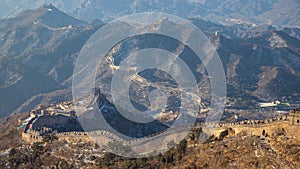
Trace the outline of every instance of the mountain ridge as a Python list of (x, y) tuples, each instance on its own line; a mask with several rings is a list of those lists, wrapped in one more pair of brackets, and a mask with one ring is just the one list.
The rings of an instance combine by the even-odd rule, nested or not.
[[(54, 24), (53, 29), (43, 25), (31, 24), (35, 19), (19, 24), (15, 18), (0, 20), (0, 71), (1, 69), (0, 78), (2, 81), (0, 89), (0, 95), (9, 95), (1, 98), (20, 96), (18, 103), (13, 103), (11, 100), (8, 104), (5, 99), (0, 99), (0, 106), (6, 104), (5, 109), (0, 107), (0, 112), (5, 116), (13, 112), (17, 113), (27, 111), (31, 109), (38, 104), (42, 103), (44, 104), (63, 101), (65, 99), (71, 99), (71, 92), (70, 88), (75, 61), (82, 47), (92, 34), (95, 32), (103, 25), (101, 21), (96, 21), (92, 24), (85, 23), (76, 27), (77, 19), (70, 19), (67, 15), (66, 19), (71, 21), (75, 20), (74, 26), (59, 28)], [(226, 72), (229, 98), (233, 98), (232, 108), (243, 108), (247, 105), (251, 107), (255, 107), (258, 101), (266, 101), (275, 99), (286, 98), (290, 100), (294, 100), (300, 98), (297, 94), (300, 89), (295, 84), (300, 83), (299, 79), (300, 75), (299, 36), (299, 30), (295, 28), (276, 29), (276, 28), (268, 25), (256, 26), (245, 24), (239, 24), (227, 26), (217, 24), (201, 19), (190, 18), (189, 20), (193, 23), (210, 38), (220, 56), (222, 62)], [(30, 68), (29, 70), (37, 73), (51, 82), (30, 80), (21, 84), (19, 79), (29, 72), (15, 71), (4, 66), (9, 62), (16, 63)], [(48, 14), (47, 9), (55, 7), (45, 5), (35, 10), (33, 10), (21, 13), (17, 18), (25, 17), (29, 13), (37, 13), (33, 16), (40, 16), (42, 9), (42, 15)], [(210, 78), (197, 70), (192, 70), (198, 75), (197, 79), (201, 80), (199, 86)], [(111, 69), (106, 65), (107, 70), (100, 70), (108, 72), (103, 77), (99, 76), (97, 80), (109, 80)], [(3, 92), (10, 87), (9, 84), (19, 86), (19, 89), (10, 92), (10, 94)], [(39, 83), (45, 84), (44, 89), (36, 92), (31, 88), (39, 87)], [(264, 80), (262, 76), (274, 73), (274, 78)], [(114, 53), (115, 57), (120, 58), (120, 53), (129, 52), (124, 48), (118, 53)], [(31, 90), (26, 91), (27, 95), (22, 95), (20, 92), (22, 88)], [(137, 46), (129, 41), (120, 45)], [(164, 48), (171, 50), (174, 48), (166, 44)], [(157, 37), (156, 41), (164, 42), (162, 37)], [(157, 78), (161, 78), (165, 75), (157, 73)], [(9, 23), (13, 23), (14, 26), (9, 27)], [(143, 38), (136, 37), (142, 41)], [(10, 78), (6, 77), (9, 73)]]
[[(15, 18), (0, 20), (0, 69), (2, 73), (0, 76), (1, 82), (0, 93), (1, 97), (0, 102), (0, 108), (1, 116), (5, 116), (12, 112), (29, 99), (34, 96), (51, 92), (58, 90), (66, 89), (67, 79), (73, 74), (73, 65), (78, 54), (81, 48), (90, 35), (94, 33), (98, 28), (73, 18), (58, 10), (51, 5), (44, 5), (39, 8), (32, 10), (22, 12)], [(57, 19), (53, 16), (60, 16), (64, 18)], [(62, 22), (56, 22), (61, 19)], [(10, 65), (15, 67), (6, 67)], [(52, 11), (48, 11), (51, 7)]]
[(245, 23), (274, 25), (278, 27), (300, 27), (299, 16), (300, 15), (299, 10), (300, 3), (296, 0), (269, 0), (265, 1), (259, 0), (227, 0), (223, 1), (215, 0), (210, 1), (192, 0), (169, 0), (165, 1), (131, 0), (115, 1), (101, 0), (102, 1), (94, 0), (78, 0), (70, 2), (65, 0), (53, 1), (55, 0), (39, 0), (34, 3), (31, 3), (27, 0), (21, 1), (13, 1), (5, 2), (7, 8), (2, 8), (2, 15), (0, 12), (0, 17), (14, 16), (21, 11), (28, 9), (34, 9), (44, 4), (51, 3), (74, 17), (91, 22), (95, 19), (100, 19), (108, 22), (121, 16), (142, 12), (157, 11), (175, 15), (185, 18), (192, 17), (201, 17), (216, 23), (230, 25), (243, 22)]

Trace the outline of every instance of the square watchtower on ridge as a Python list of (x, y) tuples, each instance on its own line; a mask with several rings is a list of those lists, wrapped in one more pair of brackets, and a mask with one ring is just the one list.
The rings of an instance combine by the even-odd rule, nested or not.
[(289, 120), (291, 125), (299, 125), (300, 127), (300, 108), (296, 108), (298, 109), (291, 110), (289, 116)]

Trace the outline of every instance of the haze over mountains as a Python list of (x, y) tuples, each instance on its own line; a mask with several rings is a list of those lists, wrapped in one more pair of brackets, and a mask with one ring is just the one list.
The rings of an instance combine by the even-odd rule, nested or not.
[[(57, 1), (53, 2), (66, 12), (86, 21), (79, 20), (64, 13), (51, 5), (44, 5), (36, 9), (23, 12), (12, 18), (0, 20), (0, 118), (14, 112), (22, 112), (30, 110), (39, 103), (52, 103), (71, 99), (71, 80), (75, 61), (82, 47), (92, 34), (104, 24), (99, 21), (91, 23), (92, 20), (97, 18), (109, 20), (120, 15), (138, 12), (156, 10), (177, 14), (182, 17), (201, 16), (212, 21), (212, 22), (201, 19), (191, 18), (191, 21), (210, 37), (219, 54), (226, 72), (228, 88), (228, 97), (234, 99), (232, 106), (238, 108), (253, 107), (257, 101), (270, 100), (285, 97), (291, 100), (299, 100), (300, 82), (300, 29), (290, 27), (299, 27), (299, 13), (296, 9), (300, 2), (290, 0), (290, 5), (284, 5), (283, 0), (257, 1), (191, 1), (187, 2), (182, 0), (172, 1), (122, 1), (125, 7), (116, 8), (111, 1), (78, 1)], [(26, 1), (4, 1), (9, 5), (15, 6), (19, 9), (33, 8), (43, 3), (52, 1), (37, 1), (33, 4)], [(217, 23), (228, 23), (225, 18), (241, 18), (243, 23), (235, 20), (226, 26)], [(267, 25), (255, 26), (251, 23), (270, 23), (287, 27), (283, 28)], [(114, 54), (117, 63), (118, 56), (129, 50), (125, 48), (121, 49)], [(111, 75), (111, 70), (107, 70), (105, 76), (97, 78), (101, 82)], [(2, 16), (15, 15), (6, 9), (0, 10)], [(272, 18), (279, 7), (282, 14), (280, 18)], [(199, 85), (209, 77), (199, 76)], [(121, 45), (128, 45), (132, 42), (121, 42)], [(269, 15), (272, 22), (267, 21)], [(214, 35), (217, 30), (220, 35)], [(248, 7), (243, 8), (246, 3)], [(183, 57), (188, 56), (183, 53)], [(115, 10), (108, 12), (109, 9)]]
[(154, 0), (85, 0), (74, 0), (70, 1), (66, 0), (38, 0), (34, 1), (26, 0), (21, 1), (15, 0), (3, 0), (0, 9), (0, 17), (14, 16), (23, 10), (34, 9), (44, 4), (50, 3), (74, 17), (84, 20), (91, 21), (95, 19), (100, 19), (104, 21), (109, 21), (120, 16), (139, 12), (152, 11), (158, 11), (176, 15), (184, 18), (191, 17), (201, 17), (217, 23), (221, 23), (232, 24), (242, 22), (248, 22), (256, 24), (270, 24), (285, 27), (300, 27), (299, 15), (300, 1), (296, 0), (166, 0), (162, 1)]

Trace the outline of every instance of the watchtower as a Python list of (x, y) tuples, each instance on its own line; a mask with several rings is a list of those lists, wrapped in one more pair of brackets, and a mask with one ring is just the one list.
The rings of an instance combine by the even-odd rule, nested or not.
[(300, 108), (296, 108), (298, 109), (295, 109), (291, 111), (290, 110), (289, 119), (291, 125), (295, 125), (300, 126)]

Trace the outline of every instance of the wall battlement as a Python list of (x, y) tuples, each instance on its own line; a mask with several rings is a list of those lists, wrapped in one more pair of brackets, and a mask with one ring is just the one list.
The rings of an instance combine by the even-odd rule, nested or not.
[[(214, 122), (198, 123), (194, 126), (197, 128), (202, 128), (204, 132), (214, 135), (218, 137), (222, 131), (229, 129), (235, 130), (235, 134), (242, 132), (246, 132), (250, 134), (257, 135), (263, 135), (267, 134), (270, 135), (274, 133), (283, 132), (291, 136), (300, 137), (300, 109), (295, 109), (290, 112), (288, 116), (279, 116), (275, 118), (263, 120), (248, 120), (239, 122), (231, 123), (218, 123)], [(125, 144), (135, 144), (141, 142), (145, 140), (145, 138), (136, 139), (133, 141), (126, 141), (110, 132), (102, 130), (86, 132), (68, 132), (56, 133), (56, 134), (60, 140), (72, 141), (77, 140), (91, 140), (91, 138), (95, 138), (100, 140), (101, 144), (106, 144), (112, 140), (121, 142)], [(47, 133), (51, 132), (51, 129), (45, 127), (38, 131), (34, 130), (29, 130), (22, 132), (22, 139), (30, 143), (38, 142), (42, 141), (43, 135)], [(183, 125), (182, 128), (186, 128)]]

